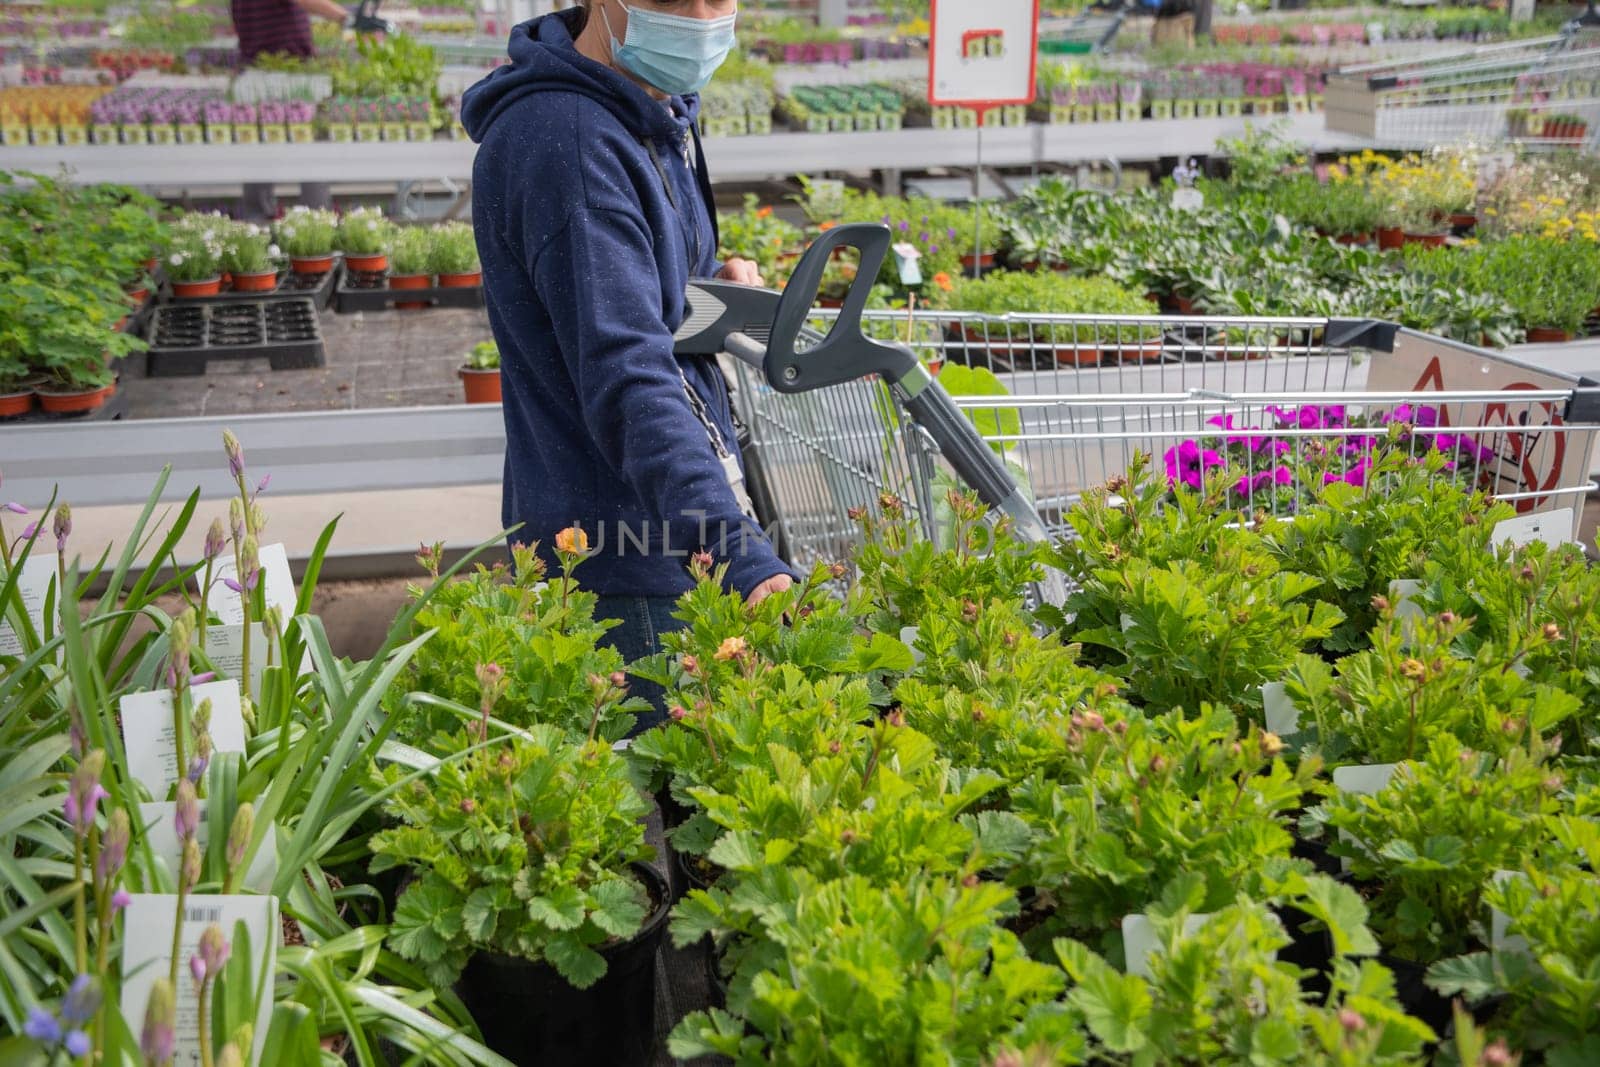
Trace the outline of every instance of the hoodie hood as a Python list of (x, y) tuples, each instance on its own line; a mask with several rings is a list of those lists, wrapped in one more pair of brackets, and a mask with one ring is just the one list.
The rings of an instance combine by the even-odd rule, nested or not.
[(464, 93), (461, 113), (462, 123), (472, 140), (479, 143), (502, 112), (532, 93), (555, 91), (581, 94), (608, 109), (634, 138), (679, 143), (699, 110), (695, 94), (659, 101), (626, 76), (577, 52), (573, 41), (584, 20), (583, 8), (573, 8), (521, 23), (512, 30), (508, 44), (510, 64), (500, 66)]

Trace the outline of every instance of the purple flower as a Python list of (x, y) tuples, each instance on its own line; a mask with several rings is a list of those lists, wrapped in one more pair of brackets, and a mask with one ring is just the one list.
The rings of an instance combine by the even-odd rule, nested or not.
[(97, 982), (91, 975), (79, 974), (73, 981), (63, 1001), (61, 1008), (61, 1018), (66, 1023), (80, 1025), (91, 1021), (99, 1009), (101, 1001), (101, 992)]
[(1268, 471), (1261, 471), (1249, 476), (1241, 476), (1231, 489), (1234, 493), (1242, 496), (1254, 491), (1274, 486), (1283, 486), (1292, 485), (1294, 478), (1293, 471), (1288, 467), (1280, 465)]
[(66, 504), (62, 504), (57, 507), (53, 523), (53, 533), (56, 539), (58, 553), (64, 553), (67, 540), (72, 531), (71, 508)]
[(1362, 457), (1353, 467), (1341, 474), (1331, 471), (1324, 474), (1323, 478), (1324, 484), (1330, 484), (1341, 481), (1353, 486), (1359, 487), (1364, 486), (1367, 472), (1371, 465), (1370, 457)]
[(18, 503), (9, 501), (0, 503), (0, 511), (4, 511), (19, 515), (24, 515), (28, 514), (28, 509)]
[(263, 477), (256, 487), (256, 493), (258, 494), (265, 491), (269, 486), (271, 478), (271, 474), (269, 473)]
[(910, 227), (909, 221), (901, 220), (898, 225), (898, 229), (903, 233), (908, 232)]
[(96, 862), (96, 870), (99, 881), (103, 884), (109, 884), (120, 872), (125, 862), (131, 835), (129, 820), (125, 810), (119, 807), (110, 812), (106, 829), (102, 837), (101, 847)]
[(216, 671), (208, 671), (195, 674), (190, 678), (191, 687), (205, 684), (216, 680)]
[(156, 979), (149, 995), (140, 1041), (140, 1048), (147, 1062), (159, 1065), (168, 1063), (172, 1059), (176, 1036), (176, 995), (171, 982), (164, 976)]
[(97, 750), (87, 755), (73, 772), (69, 784), (69, 788), (63, 803), (64, 815), (75, 831), (82, 837), (95, 822), (99, 801), (110, 796), (100, 783), (105, 757), (103, 751)]
[(199, 941), (198, 953), (195, 958), (199, 963), (203, 973), (214, 977), (219, 974), (230, 956), (231, 948), (224, 935), (220, 925), (212, 923), (203, 931)]
[(204, 558), (208, 563), (220, 556), (226, 546), (226, 532), (220, 518), (214, 518), (208, 530), (204, 545)]
[(24, 528), (21, 535), (24, 540), (30, 540), (34, 538), (38, 531), (37, 523), (29, 523)]
[(241, 477), (244, 469), (244, 463), (242, 447), (237, 437), (228, 429), (223, 430), (223, 441), (225, 453), (228, 463), (230, 474), (236, 481)]
[(198, 955), (191, 956), (189, 963), (189, 969), (194, 982), (198, 985), (204, 982), (207, 974), (207, 965), (204, 959)]
[(954, 241), (958, 235), (956, 229), (950, 226), (946, 231), (947, 239)]
[(29, 1011), (23, 1030), (25, 1035), (48, 1046), (53, 1046), (61, 1041), (63, 1035), (59, 1021), (55, 1015), (40, 1006), (33, 1006)]
[[(1230, 435), (1225, 437), (1226, 444), (1230, 446), (1242, 444), (1248, 445), (1251, 451), (1259, 451), (1266, 446), (1266, 439), (1258, 437), (1248, 437), (1240, 435)], [(1234, 416), (1227, 414), (1222, 414), (1206, 420), (1207, 424), (1226, 430), (1232, 430), (1236, 428), (1234, 424)], [(1254, 427), (1237, 427), (1241, 429), (1254, 429)]]
[(198, 797), (192, 782), (186, 779), (178, 781), (174, 816), (174, 831), (180, 841), (185, 840), (197, 833), (199, 825)]
[(191, 758), (187, 771), (186, 778), (190, 783), (198, 784), (206, 772), (208, 765), (208, 761), (204, 756), (197, 755)]
[(88, 1055), (92, 1049), (92, 1044), (89, 1037), (84, 1031), (75, 1029), (68, 1032), (65, 1036), (63, 1046), (68, 1054), (74, 1058), (80, 1058)]
[(249, 572), (244, 583), (240, 583), (230, 576), (222, 579), (224, 585), (233, 592), (242, 594), (254, 591), (259, 579), (259, 567)]
[(1218, 453), (1210, 449), (1202, 449), (1198, 441), (1184, 440), (1180, 445), (1165, 452), (1164, 457), (1169, 487), (1173, 487), (1180, 480), (1186, 485), (1195, 488), (1203, 487), (1204, 473), (1208, 468), (1224, 466), (1225, 462)]
[(120, 911), (126, 908), (131, 902), (131, 894), (124, 888), (119, 888), (113, 895), (111, 899), (111, 904), (113, 911)]

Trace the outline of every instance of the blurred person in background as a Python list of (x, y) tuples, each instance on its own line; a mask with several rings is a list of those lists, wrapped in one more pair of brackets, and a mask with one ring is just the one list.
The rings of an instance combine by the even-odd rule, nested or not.
[[(238, 40), (241, 65), (249, 67), (262, 53), (311, 58), (315, 55), (310, 19), (313, 15), (347, 28), (354, 25), (355, 15), (332, 0), (230, 0), (230, 13)], [(241, 200), (241, 216), (245, 221), (264, 222), (274, 219), (278, 212), (273, 183), (245, 183)], [(326, 208), (332, 205), (331, 188), (327, 183), (301, 183), (300, 202), (312, 207)]]

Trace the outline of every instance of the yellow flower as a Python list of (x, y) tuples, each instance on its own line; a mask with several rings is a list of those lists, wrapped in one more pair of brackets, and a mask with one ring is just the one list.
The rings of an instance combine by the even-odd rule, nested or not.
[(588, 551), (589, 544), (586, 532), (580, 527), (574, 526), (563, 529), (556, 534), (555, 543), (558, 552), (566, 554), (581, 554)]
[(728, 661), (743, 655), (747, 650), (747, 645), (744, 638), (739, 636), (732, 636), (723, 640), (714, 654), (714, 658), (721, 661)]

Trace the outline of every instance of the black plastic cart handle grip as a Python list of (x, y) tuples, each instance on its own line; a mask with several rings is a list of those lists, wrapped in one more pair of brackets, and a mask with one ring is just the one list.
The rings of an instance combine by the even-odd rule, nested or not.
[[(766, 377), (775, 390), (796, 393), (838, 384), (875, 373), (896, 382), (919, 366), (914, 353), (902, 346), (887, 344), (864, 337), (860, 327), (862, 311), (890, 246), (890, 230), (880, 224), (857, 223), (838, 226), (823, 233), (808, 247), (786, 285), (774, 315), (765, 364)], [(826, 268), (837, 250), (850, 246), (859, 252), (858, 272), (828, 337), (801, 354), (796, 352), (796, 341), (812, 312)]]

